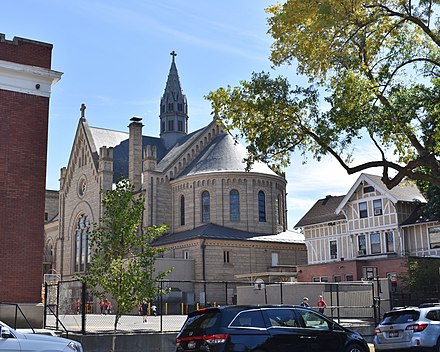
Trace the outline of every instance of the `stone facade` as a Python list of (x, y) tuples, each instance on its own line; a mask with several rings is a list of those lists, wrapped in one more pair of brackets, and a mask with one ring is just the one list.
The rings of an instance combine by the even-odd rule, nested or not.
[(0, 297), (3, 302), (32, 303), (41, 302), (42, 267), (44, 215), (49, 101), (51, 86), (61, 78), (61, 73), (51, 70), (52, 45), (16, 37), (12, 41), (6, 40), (4, 35), (0, 33), (0, 124), (0, 192), (2, 203), (0, 210), (0, 266), (4, 269), (0, 279)]
[[(250, 172), (245, 171), (246, 149), (224, 131), (224, 126), (214, 117), (204, 128), (188, 133), (188, 104), (181, 88), (174, 55), (164, 93), (160, 103), (161, 111), (158, 121), (161, 127), (160, 137), (145, 136), (142, 132), (142, 118), (132, 117), (127, 133), (89, 126), (83, 105), (68, 165), (61, 170), (59, 200), (58, 237), (53, 246), (56, 250), (53, 268), (65, 279), (71, 279), (76, 273), (85, 271), (91, 253), (88, 248), (87, 235), (94, 223), (98, 223), (103, 211), (101, 204), (102, 191), (111, 190), (115, 182), (122, 176), (128, 177), (135, 190), (143, 194), (145, 201), (143, 227), (164, 224), (169, 225), (169, 232), (154, 244), (167, 249), (160, 263), (160, 268), (164, 268), (167, 259), (171, 268), (178, 261), (189, 261), (191, 270), (176, 270), (168, 276), (170, 280), (215, 280), (238, 281), (237, 276), (259, 272), (292, 281), (296, 275), (295, 266), (306, 262), (306, 254), (302, 234), (287, 230), (286, 180), (263, 163), (256, 163)], [(193, 296), (201, 300), (200, 287), (193, 286)], [(211, 292), (204, 291), (204, 298), (211, 296)]]

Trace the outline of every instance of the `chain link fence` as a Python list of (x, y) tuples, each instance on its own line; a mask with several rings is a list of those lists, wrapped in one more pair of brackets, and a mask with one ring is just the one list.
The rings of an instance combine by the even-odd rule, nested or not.
[[(179, 331), (186, 319), (188, 313), (199, 308), (238, 304), (255, 304), (259, 305), (268, 304), (300, 304), (305, 296), (309, 297), (312, 308), (316, 308), (317, 298), (322, 295), (327, 304), (324, 314), (336, 320), (347, 319), (364, 319), (371, 320), (376, 317), (377, 300), (374, 295), (374, 286), (372, 282), (352, 283), (309, 283), (285, 282), (270, 284), (256, 284), (252, 282), (198, 281), (170, 281), (166, 280), (159, 282), (159, 287), (167, 292), (144, 305), (145, 318), (141, 306), (142, 302), (131, 312), (122, 316), (118, 323), (117, 330), (121, 332), (170, 332)], [(114, 329), (116, 303), (110, 295), (101, 299), (93, 297), (85, 284), (79, 281), (61, 281), (54, 283), (45, 283), (45, 327), (68, 332), (83, 333), (111, 333)]]

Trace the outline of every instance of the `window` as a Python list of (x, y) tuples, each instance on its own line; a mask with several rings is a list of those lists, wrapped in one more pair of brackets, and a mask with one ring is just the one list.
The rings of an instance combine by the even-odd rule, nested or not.
[(440, 321), (440, 309), (435, 309), (437, 310), (432, 310), (427, 313), (426, 315), (426, 319), (428, 319), (432, 321)]
[(371, 253), (373, 254), (377, 253), (381, 253), (381, 247), (380, 234), (378, 233), (373, 233), (375, 234), (370, 234), (370, 239)]
[(293, 309), (279, 308), (272, 308), (270, 309), (265, 309), (264, 311), (267, 316), (272, 327), (290, 328), (295, 327), (301, 326), (297, 323), (295, 311)]
[(223, 262), (226, 263), (230, 263), (230, 251), (228, 250), (224, 250), (223, 253)]
[(273, 252), (271, 254), (272, 264), (273, 268), (275, 266), (278, 266), (278, 254), (277, 252)]
[(182, 195), (180, 199), (180, 224), (181, 226), (185, 225), (185, 199), (183, 195)]
[(190, 259), (190, 255), (189, 251), (183, 251), (183, 259)]
[(90, 258), (90, 249), (88, 241), (88, 234), (90, 231), (90, 226), (88, 216), (83, 214), (78, 218), (77, 226), (75, 232), (75, 270), (78, 272), (84, 271), (88, 262), (89, 264)]
[(365, 255), (366, 253), (366, 239), (365, 235), (358, 235), (358, 255)]
[(178, 103), (178, 111), (182, 111), (183, 109), (183, 104), (182, 103)]
[(373, 204), (374, 214), (375, 216), (382, 215), (382, 200), (380, 199), (375, 199), (374, 201), (373, 199)]
[(259, 191), (258, 196), (258, 202), (259, 218), (259, 222), (266, 222), (266, 218), (265, 199), (265, 194), (263, 191)]
[(168, 103), (168, 109), (169, 111), (173, 111), (174, 110), (173, 107), (173, 103)]
[(168, 131), (174, 131), (174, 122), (173, 120), (169, 120), (168, 123)]
[(297, 312), (302, 316), (302, 320), (303, 320), (306, 328), (310, 328), (322, 330), (330, 330), (329, 322), (316, 313), (312, 311), (303, 309), (297, 309)]
[(364, 194), (374, 192), (374, 190), (375, 190), (373, 186), (367, 186), (363, 188), (363, 192)]
[(440, 227), (432, 227), (428, 229), (429, 241), (430, 245), (430, 249), (440, 248)]
[(389, 231), (387, 232), (385, 232), (386, 242), (386, 252), (393, 252), (395, 251), (394, 244), (394, 237), (393, 232)]
[(183, 121), (179, 120), (178, 121), (178, 131), (181, 132), (183, 131)]
[(333, 259), (337, 259), (337, 242), (336, 240), (332, 240), (331, 242), (330, 240), (330, 258)]
[(313, 282), (328, 282), (328, 277), (326, 276), (316, 276), (318, 277), (313, 277)]
[(230, 220), (233, 221), (239, 221), (240, 219), (240, 205), (239, 192), (235, 189), (230, 191)]
[(48, 212), (45, 212), (44, 215), (44, 220), (47, 221), (48, 221)]
[(361, 277), (371, 280), (378, 276), (378, 272), (377, 267), (373, 267), (365, 266), (366, 267), (362, 267), (362, 272), (363, 276)]
[(165, 132), (165, 121), (162, 121), (161, 126), (161, 132)]
[(277, 198), (276, 207), (277, 205), (277, 218), (278, 224), (282, 224), (283, 222), (283, 212), (282, 199), (281, 195), (278, 195)]
[(359, 204), (359, 214), (360, 218), (366, 218), (368, 217), (367, 202), (362, 202), (360, 203)]
[(335, 279), (332, 281), (337, 282), (341, 282), (342, 280), (342, 279), (341, 275), (336, 275), (332, 278)]
[(210, 195), (208, 191), (204, 191), (202, 194), (202, 222), (207, 223), (205, 222), (210, 222)]
[(250, 327), (255, 328), (265, 328), (265, 323), (262, 315), (260, 310), (253, 310), (249, 311), (243, 311), (237, 314), (237, 315), (233, 320), (230, 325), (231, 326), (239, 328), (243, 327), (246, 328)]
[(353, 281), (353, 275), (351, 274), (346, 274), (345, 277), (345, 281)]

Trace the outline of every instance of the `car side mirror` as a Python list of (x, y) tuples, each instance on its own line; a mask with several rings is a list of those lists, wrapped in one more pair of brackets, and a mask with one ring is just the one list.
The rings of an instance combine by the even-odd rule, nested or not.
[(11, 333), (9, 329), (5, 327), (0, 327), (1, 331), (1, 338), (9, 338), (11, 337)]

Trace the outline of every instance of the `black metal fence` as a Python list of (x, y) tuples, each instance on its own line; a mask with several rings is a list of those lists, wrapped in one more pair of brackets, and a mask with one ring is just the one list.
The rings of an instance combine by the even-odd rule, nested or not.
[[(160, 281), (160, 288), (167, 289), (167, 294), (157, 297), (148, 304), (146, 323), (138, 307), (128, 314), (123, 315), (118, 322), (117, 330), (123, 332), (144, 331), (179, 331), (183, 324), (188, 313), (199, 308), (235, 304), (299, 304), (304, 296), (309, 296), (312, 308), (316, 305), (316, 299), (322, 294), (327, 303), (325, 314), (331, 318), (339, 321), (352, 318), (372, 320), (376, 318), (378, 304), (374, 294), (374, 287), (371, 282), (353, 283), (294, 283), (286, 282), (264, 285), (249, 282), (203, 281)], [(84, 283), (75, 280), (46, 283), (44, 305), (45, 312), (44, 323), (45, 328), (78, 333), (108, 333), (113, 331), (114, 327), (116, 302), (110, 296), (100, 299), (93, 297)]]

